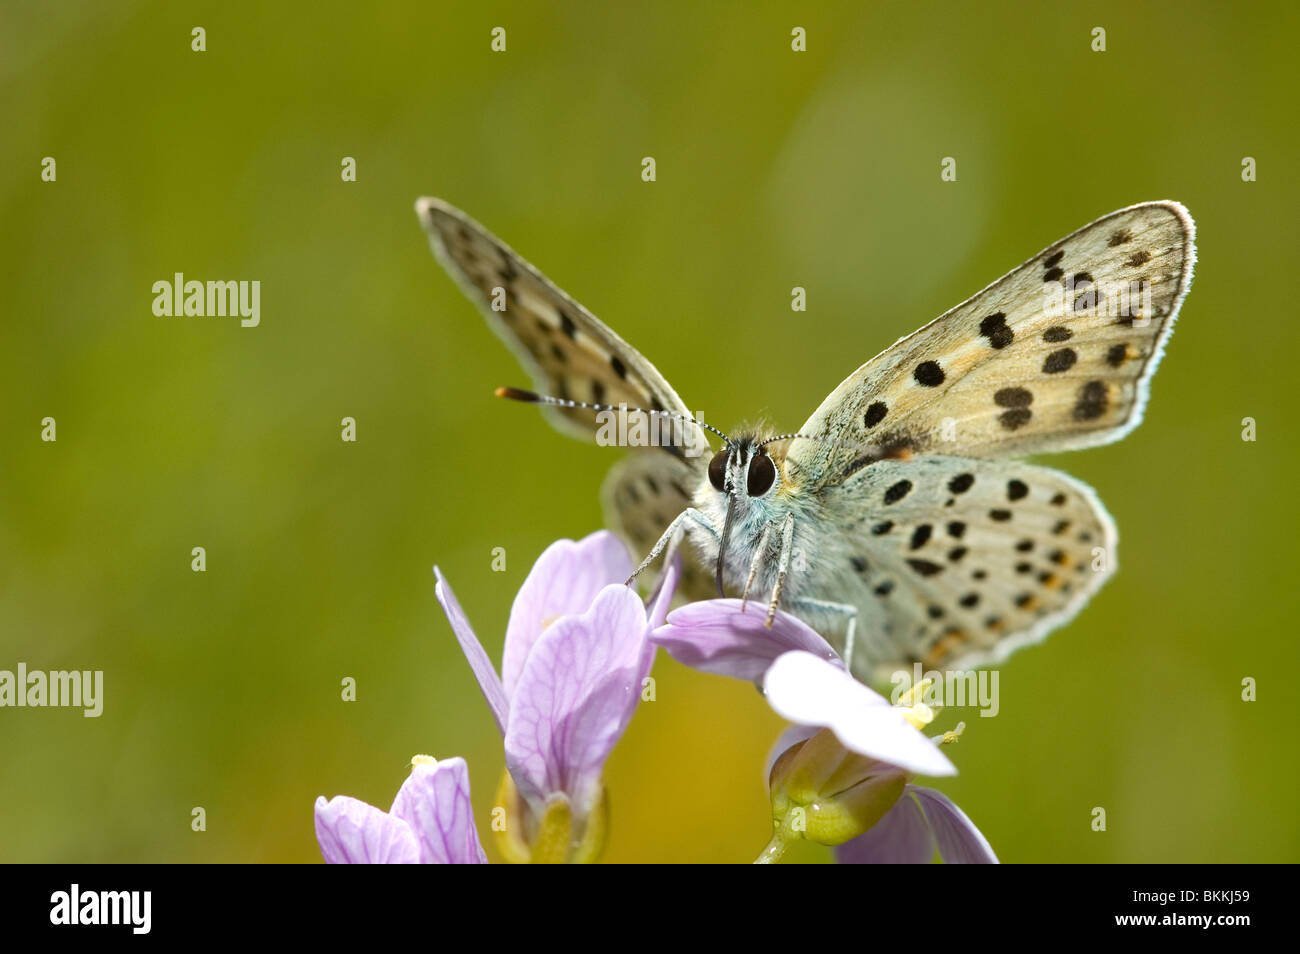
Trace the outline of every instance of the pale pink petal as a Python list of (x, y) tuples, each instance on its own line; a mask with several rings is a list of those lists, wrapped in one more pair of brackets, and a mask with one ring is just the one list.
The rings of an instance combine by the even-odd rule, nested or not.
[(908, 786), (909, 790), (915, 793), (921, 804), (938, 845), (939, 852), (945, 863), (954, 864), (997, 864), (998, 860), (987, 840), (961, 809), (941, 792), (919, 786)]
[(657, 587), (650, 601), (649, 616), (649, 626), (652, 631), (663, 625), (667, 615), (680, 578), (683, 563), (681, 553), (677, 552), (662, 571)]
[(598, 592), (608, 584), (625, 582), (634, 568), (625, 545), (609, 531), (598, 531), (579, 541), (560, 540), (548, 547), (538, 559), (516, 595), (509, 618), (503, 655), (502, 678), (507, 698), (512, 698), (531, 649), (547, 626), (560, 616), (581, 614), (589, 608)]
[(829, 661), (806, 652), (789, 652), (777, 659), (767, 671), (763, 685), (768, 702), (779, 715), (795, 723), (830, 728), (842, 744), (851, 751), (875, 758), (914, 773), (936, 776), (956, 774), (956, 769), (935, 743), (905, 720), (901, 712), (881, 696)]
[(602, 589), (586, 614), (561, 617), (537, 641), (516, 686), (505, 740), (506, 764), (521, 794), (537, 807), (543, 805), (548, 794), (562, 792), (568, 795), (578, 814), (584, 814), (594, 796), (603, 763), (625, 729), (639, 699), (646, 663), (646, 609), (633, 590), (619, 583)]
[(419, 862), (429, 864), (480, 864), (488, 862), (474, 825), (467, 767), (463, 758), (451, 758), (433, 763), (419, 762), (413, 766), (410, 774), (399, 790), (390, 811), (391, 815), (406, 822), (414, 833), (420, 848)]
[(315, 831), (324, 860), (331, 864), (413, 864), (419, 861), (419, 848), (416, 837), (407, 823), (357, 799), (346, 796), (338, 796), (329, 800), (319, 796), (315, 804)]
[(680, 663), (702, 671), (758, 682), (774, 660), (786, 652), (802, 650), (835, 665), (843, 665), (834, 649), (816, 632), (792, 615), (778, 611), (771, 628), (766, 627), (767, 604), (753, 601), (744, 604), (738, 599), (714, 599), (688, 604), (669, 613), (667, 624), (653, 631), (651, 639)]
[(933, 862), (936, 848), (933, 833), (918, 803), (909, 793), (911, 785), (890, 810), (867, 832), (837, 847), (835, 853), (837, 862), (843, 864), (929, 864)]
[(506, 693), (489, 657), (477, 638), (448, 583), (435, 565), (434, 570), (437, 581), (434, 592), (442, 606), (464, 655), (469, 664), (500, 731), (504, 736), (509, 710), (509, 703)]

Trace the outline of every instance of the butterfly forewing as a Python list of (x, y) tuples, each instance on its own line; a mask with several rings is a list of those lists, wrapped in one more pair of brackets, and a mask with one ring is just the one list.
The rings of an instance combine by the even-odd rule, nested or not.
[(1089, 446), (1116, 440), (1138, 424), (1153, 371), (1190, 281), (1194, 255), (1192, 220), (1181, 205), (1169, 201), (1137, 205), (1104, 217), (1057, 242), (960, 305), (863, 365), (834, 391), (799, 431), (817, 440), (797, 440), (790, 450), (792, 469), (800, 480), (835, 484), (876, 460), (918, 454), (1012, 456)]
[(867, 607), (866, 628), (878, 634), (874, 646), (868, 638), (854, 668), (920, 663), (929, 668), (962, 668), (1000, 659), (1017, 647), (1037, 640), (1072, 615), (1115, 569), (1115, 537), (1111, 519), (1088, 487), (1057, 471), (1020, 462), (936, 456), (905, 461), (887, 460), (866, 467), (827, 497), (851, 544), (845, 556), (856, 580), (856, 602)]
[[(418, 200), (415, 207), (437, 257), (486, 316), (490, 325), (512, 347), (542, 393), (570, 400), (688, 414), (686, 406), (654, 366), (637, 351), (492, 234), (455, 207), (432, 197)], [(689, 436), (666, 428), (656, 431), (656, 444), (681, 457), (681, 448), (708, 446), (697, 425), (681, 421), (677, 426), (693, 430)], [(595, 412), (578, 408), (558, 409), (559, 419), (570, 425), (565, 429), (591, 437), (598, 429)]]

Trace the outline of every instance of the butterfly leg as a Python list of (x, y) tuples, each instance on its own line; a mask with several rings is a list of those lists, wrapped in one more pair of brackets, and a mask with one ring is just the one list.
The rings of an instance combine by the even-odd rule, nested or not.
[(751, 562), (749, 573), (742, 594), (742, 612), (744, 611), (745, 605), (750, 590), (757, 573), (761, 561), (767, 551), (769, 535), (773, 524), (769, 522), (765, 524), (761, 534)]
[(688, 524), (692, 523), (702, 528), (719, 541), (721, 535), (704, 513), (694, 508), (687, 508), (675, 518), (661, 536), (649, 554), (633, 572), (625, 584), (630, 586), (637, 577), (651, 564), (657, 559), (670, 544), (675, 548), (680, 536), (685, 530)]
[(855, 646), (855, 636), (858, 608), (851, 604), (808, 598), (801, 598), (792, 602), (792, 609), (841, 616), (847, 621), (843, 658), (849, 671), (852, 672), (852, 663)]
[(769, 604), (765, 627), (771, 628), (776, 614), (785, 580), (789, 567), (793, 546), (794, 524), (794, 513), (786, 515), (782, 528), (781, 546), (779, 558), (777, 575)]

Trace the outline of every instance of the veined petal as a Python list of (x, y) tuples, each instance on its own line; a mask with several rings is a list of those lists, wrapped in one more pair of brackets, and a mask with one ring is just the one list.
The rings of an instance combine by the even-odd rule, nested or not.
[(651, 640), (666, 649), (677, 661), (699, 670), (759, 682), (770, 665), (782, 654), (801, 649), (832, 665), (844, 665), (833, 648), (817, 633), (797, 618), (778, 610), (771, 628), (766, 627), (767, 605), (750, 600), (746, 605), (736, 599), (714, 599), (688, 604), (669, 613), (667, 624), (652, 632)]
[(903, 795), (885, 815), (869, 831), (835, 848), (836, 862), (843, 864), (928, 864), (933, 862), (936, 848), (934, 835), (921, 808), (911, 793), (914, 787), (908, 786)]
[(625, 582), (634, 568), (625, 546), (613, 533), (601, 530), (579, 541), (559, 540), (548, 547), (536, 561), (516, 596), (510, 614), (503, 653), (502, 678), (507, 698), (512, 698), (529, 653), (546, 628), (559, 617), (587, 612), (600, 589), (610, 584)]
[(448, 583), (436, 565), (434, 570), (437, 581), (434, 592), (442, 606), (464, 655), (469, 664), (500, 731), (504, 735), (509, 712), (508, 697), (488, 655), (478, 640)]
[(931, 740), (907, 722), (900, 710), (890, 705), (887, 700), (832, 663), (810, 653), (797, 651), (784, 654), (773, 663), (764, 678), (763, 687), (769, 703), (778, 714), (793, 722), (830, 728), (842, 744), (851, 751), (874, 758), (914, 773), (936, 776), (956, 774), (956, 768)]
[(663, 569), (657, 590), (651, 598), (648, 612), (650, 629), (655, 630), (664, 624), (681, 574), (682, 566), (682, 556), (678, 551)]
[(414, 833), (406, 822), (360, 800), (346, 796), (338, 796), (327, 801), (322, 795), (315, 803), (315, 831), (324, 860), (330, 864), (413, 864), (419, 861), (419, 847)]
[(566, 793), (573, 805), (575, 816), (584, 816), (594, 798), (605, 759), (624, 731), (639, 698), (646, 651), (647, 611), (634, 591), (621, 583), (603, 588), (585, 614), (560, 618), (537, 641), (515, 688), (505, 742), (507, 767), (523, 797), (538, 809), (552, 793)]
[(938, 846), (939, 852), (945, 863), (954, 864), (997, 864), (998, 860), (986, 838), (954, 802), (939, 791), (911, 784), (908, 789), (916, 795), (924, 811)]
[(418, 761), (395, 797), (390, 814), (408, 824), (419, 845), (419, 862), (429, 864), (484, 864), (487, 860), (476, 830), (472, 813), (467, 765), (461, 757), (437, 761)]

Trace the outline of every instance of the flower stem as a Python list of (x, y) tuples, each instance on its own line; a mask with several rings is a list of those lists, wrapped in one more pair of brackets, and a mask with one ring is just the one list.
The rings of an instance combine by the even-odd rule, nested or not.
[(774, 863), (782, 857), (788, 847), (789, 843), (786, 839), (782, 837), (782, 832), (777, 831), (767, 845), (753, 863), (758, 864), (769, 864)]

